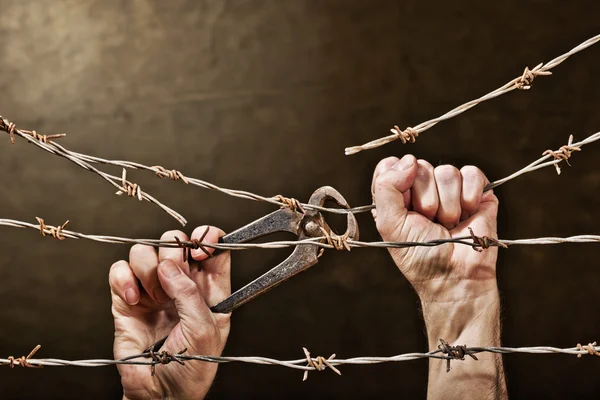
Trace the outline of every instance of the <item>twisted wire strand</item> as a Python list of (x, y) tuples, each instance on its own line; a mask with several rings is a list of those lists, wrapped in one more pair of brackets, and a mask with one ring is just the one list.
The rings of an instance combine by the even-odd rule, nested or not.
[(591, 46), (600, 41), (600, 34), (583, 42), (568, 52), (557, 57), (545, 64), (541, 63), (531, 70), (527, 67), (522, 75), (508, 82), (501, 87), (479, 98), (470, 101), (449, 111), (441, 116), (427, 121), (413, 127), (408, 127), (404, 132), (396, 126), (390, 130), (393, 134), (371, 141), (362, 145), (349, 147), (345, 149), (345, 155), (351, 155), (362, 151), (379, 147), (383, 145), (399, 139), (404, 143), (415, 141), (415, 137), (419, 134), (431, 128), (442, 121), (450, 119), (483, 102), (494, 98), (517, 89), (525, 90), (529, 89), (534, 78), (541, 75), (551, 75), (550, 70), (563, 62), (569, 57)]
[[(108, 174), (89, 164), (102, 164), (118, 166), (124, 169), (137, 169), (150, 171), (159, 177), (177, 180), (181, 180), (185, 183), (220, 192), (234, 197), (270, 203), (282, 207), (297, 204), (306, 209), (339, 214), (354, 213), (362, 213), (374, 209), (374, 205), (368, 205), (346, 209), (337, 209), (302, 203), (279, 196), (266, 197), (248, 191), (223, 188), (209, 182), (200, 179), (188, 177), (176, 170), (168, 170), (160, 166), (149, 166), (139, 163), (121, 160), (109, 160), (72, 151), (57, 143), (53, 139), (62, 138), (65, 134), (51, 135), (40, 135), (33, 131), (17, 129), (15, 124), (0, 116), (0, 129), (9, 134), (12, 144), (16, 135), (21, 137), (40, 148), (50, 153), (67, 159), (85, 170), (95, 173), (117, 189), (117, 194), (127, 194), (138, 199), (148, 201), (158, 206), (184, 226), (187, 222), (183, 216), (140, 189), (138, 186), (126, 180), (124, 176), (119, 177)], [(393, 140), (400, 139), (404, 142), (413, 142), (418, 133), (428, 129), (443, 120), (451, 118), (484, 101), (515, 89), (528, 89), (535, 76), (550, 74), (549, 70), (560, 64), (570, 56), (600, 41), (600, 34), (582, 43), (568, 52), (556, 58), (545, 64), (540, 64), (530, 71), (527, 67), (522, 76), (514, 79), (495, 91), (454, 109), (440, 117), (428, 121), (403, 132), (398, 128), (394, 128), (394, 135), (379, 139), (365, 145), (347, 149), (347, 154), (353, 154), (364, 149), (376, 147)], [(495, 187), (521, 174), (541, 168), (545, 166), (558, 164), (559, 160), (555, 160), (547, 163), (532, 165), (500, 181), (494, 182)]]
[[(34, 142), (39, 147), (49, 152), (66, 158), (83, 168), (98, 174), (118, 189), (118, 193), (127, 193), (127, 186), (131, 188), (135, 184), (127, 183), (123, 178), (107, 174), (88, 165), (92, 163), (117, 166), (126, 169), (146, 170), (152, 172), (160, 178), (168, 178), (203, 188), (216, 191), (234, 197), (269, 203), (281, 207), (289, 207), (289, 204), (298, 204), (301, 208), (337, 214), (345, 214), (349, 212), (357, 214), (367, 212), (375, 208), (374, 204), (355, 207), (348, 209), (329, 208), (305, 203), (301, 203), (294, 199), (288, 199), (281, 196), (266, 197), (248, 191), (224, 188), (217, 185), (200, 179), (187, 176), (176, 170), (168, 170), (160, 166), (150, 166), (135, 162), (122, 160), (109, 160), (72, 151), (67, 149), (63, 146), (52, 141), (42, 143)], [(524, 168), (502, 179), (492, 182), (484, 190), (495, 188), (521, 175), (549, 166), (557, 166), (565, 158), (546, 161), (553, 155), (547, 154)], [(149, 201), (156, 204), (184, 225), (186, 221), (182, 216), (165, 206), (153, 197), (144, 192), (142, 196)], [(600, 139), (600, 131), (571, 146), (579, 147)], [(21, 136), (31, 141), (27, 136), (15, 131)], [(6, 127), (9, 123), (3, 119)]]
[[(561, 147), (561, 149), (554, 151), (547, 150), (542, 157), (516, 172), (504, 178), (495, 181), (487, 185), (484, 190), (492, 189), (501, 185), (526, 173), (531, 172), (546, 167), (553, 166), (557, 169), (557, 173), (560, 174), (560, 168), (557, 166), (563, 161), (568, 162), (568, 157), (570, 157), (570, 153), (564, 155), (562, 148), (567, 147), (578, 148), (584, 145), (600, 140), (600, 132), (596, 132), (578, 143), (572, 143), (572, 135), (569, 139), (569, 145)], [(546, 161), (549, 159), (554, 157), (553, 161)], [(560, 155), (556, 157), (554, 154)]]
[[(270, 203), (282, 207), (287, 206), (284, 201), (278, 200), (281, 196), (266, 197), (246, 191), (223, 188), (216, 185), (199, 179), (186, 176), (179, 171), (175, 171), (179, 176), (190, 184), (229, 195), (235, 197)], [(546, 161), (553, 155), (547, 154), (520, 170), (504, 178), (495, 181), (487, 185), (484, 190), (486, 191), (499, 186), (521, 175), (546, 167), (553, 166), (557, 167), (560, 162), (567, 161), (565, 158)], [(96, 163), (108, 164), (126, 168), (145, 170), (153, 172), (159, 176), (165, 168), (158, 166), (149, 166), (134, 162), (118, 160), (107, 160), (97, 157), (89, 156), (84, 154), (71, 152), (89, 162)], [(338, 214), (345, 214), (349, 212), (356, 214), (367, 212), (376, 208), (374, 204), (350, 208), (351, 209), (340, 209), (330, 208), (303, 203), (298, 203), (302, 208)], [(586, 144), (594, 142), (600, 139), (600, 131), (581, 141), (570, 145), (574, 147), (580, 147)], [(553, 152), (560, 153), (560, 149)], [(58, 147), (64, 148), (58, 144)]]
[[(219, 192), (233, 197), (268, 203), (281, 207), (289, 207), (289, 203), (295, 203), (305, 209), (338, 214), (355, 213), (362, 213), (367, 212), (373, 209), (372, 205), (361, 206), (348, 209), (331, 208), (305, 203), (301, 203), (294, 199), (289, 199), (279, 195), (269, 197), (243, 190), (225, 188), (204, 180), (184, 175), (182, 172), (175, 170), (167, 170), (163, 167), (159, 166), (150, 166), (136, 162), (121, 160), (110, 160), (84, 154), (68, 150), (62, 145), (54, 144), (59, 148), (68, 153), (87, 162), (117, 166), (124, 168), (139, 170), (145, 170), (153, 173), (160, 178), (169, 178), (175, 180), (181, 179), (184, 183)], [(178, 177), (180, 179), (173, 179), (172, 176)]]
[[(507, 347), (482, 347), (452, 346), (452, 348), (460, 348), (463, 352), (463, 358), (452, 353), (447, 353), (441, 348), (428, 352), (420, 352), (406, 353), (388, 357), (358, 357), (343, 359), (330, 357), (326, 360), (331, 366), (354, 365), (367, 365), (415, 360), (419, 359), (464, 360), (464, 355), (471, 355), (481, 353), (512, 354), (559, 354), (574, 355), (580, 358), (585, 355), (600, 355), (600, 347), (594, 342), (584, 346), (578, 343), (576, 347), (562, 348), (547, 346)], [(145, 365), (154, 366), (167, 363), (151, 359), (151, 353), (141, 353), (121, 359), (98, 359), (68, 360), (53, 358), (10, 357), (6, 358), (0, 358), (0, 365), (10, 366), (43, 367), (64, 367), (68, 366), (81, 367), (96, 367), (116, 365)], [(176, 361), (183, 365), (185, 361), (198, 361), (222, 364), (235, 362), (252, 364), (280, 366), (303, 371), (321, 371), (325, 369), (320, 359), (326, 359), (323, 357), (311, 357), (306, 349), (307, 358), (302, 358), (290, 360), (278, 360), (273, 358), (252, 356), (244, 357), (225, 357), (168, 353), (169, 360)], [(38, 344), (35, 350), (40, 349)]]
[[(196, 248), (200, 246), (222, 250), (276, 249), (294, 247), (298, 245), (311, 245), (326, 249), (347, 250), (343, 246), (339, 248), (327, 242), (328, 237), (324, 236), (300, 240), (277, 241), (262, 243), (209, 243), (193, 241), (149, 239), (140, 239), (102, 235), (86, 234), (65, 229), (66, 224), (56, 227), (44, 224), (44, 220), (40, 218), (41, 222), (37, 224), (11, 219), (0, 219), (0, 226), (34, 229), (44, 235), (48, 235), (61, 240), (65, 238), (74, 239), (81, 239), (110, 244), (141, 244), (155, 247), (184, 248)], [(378, 241), (372, 242), (358, 241), (349, 239), (345, 241), (350, 248), (397, 248), (420, 247), (434, 247), (449, 243), (466, 245), (478, 250), (482, 246), (473, 238), (482, 239), (473, 235), (450, 238), (438, 239), (421, 242), (410, 241), (402, 242)], [(600, 235), (577, 235), (568, 237), (547, 237), (527, 239), (508, 240), (502, 239), (488, 244), (492, 247), (506, 247), (503, 245), (541, 245), (571, 243), (600, 243)]]
[[(292, 204), (304, 209), (309, 209), (338, 214), (367, 212), (375, 208), (374, 204), (345, 209), (329, 208), (305, 203), (301, 203), (294, 199), (289, 199), (279, 195), (271, 197), (267, 197), (246, 191), (223, 188), (203, 180), (186, 176), (179, 171), (166, 169), (160, 166), (149, 166), (135, 162), (119, 160), (108, 160), (69, 150), (53, 141), (49, 138), (62, 137), (62, 135), (47, 135), (42, 139), (37, 138), (28, 131), (17, 129), (14, 124), (0, 116), (0, 129), (8, 133), (22, 137), (42, 149), (52, 154), (65, 158), (84, 169), (97, 174), (117, 189), (117, 195), (126, 194), (139, 199), (148, 201), (158, 206), (178, 221), (185, 226), (187, 222), (183, 216), (159, 201), (147, 193), (142, 191), (140, 187), (126, 179), (126, 169), (135, 169), (151, 171), (161, 178), (168, 178), (207, 189), (217, 191), (234, 197), (270, 203), (282, 207), (288, 207)], [(499, 186), (519, 176), (545, 167), (552, 166), (556, 167), (559, 174), (558, 164), (563, 161), (567, 162), (570, 155), (568, 148), (577, 148), (600, 139), (600, 131), (581, 141), (573, 144), (570, 139), (569, 144), (556, 151), (546, 151), (542, 157), (518, 171), (506, 177), (493, 182), (487, 185), (484, 190), (488, 190)], [(91, 163), (111, 165), (123, 168), (123, 173), (121, 177), (115, 176), (104, 172), (90, 165)], [(552, 157), (556, 158), (550, 161), (546, 161)]]
[[(38, 147), (50, 153), (64, 158), (86, 170), (97, 174), (114, 187), (121, 192), (128, 193), (132, 187), (137, 186), (123, 178), (125, 176), (119, 177), (108, 174), (96, 168), (84, 159), (80, 157), (76, 154), (67, 150), (52, 140), (48, 139), (37, 139), (30, 133), (33, 131), (22, 130), (15, 127), (14, 123), (10, 122), (0, 115), (0, 129), (12, 135), (11, 140), (15, 136), (19, 136)], [(165, 205), (147, 193), (141, 191), (138, 186), (134, 193), (137, 198), (141, 200), (145, 200), (158, 206), (184, 226), (187, 222), (185, 218), (174, 210)], [(52, 135), (46, 137), (48, 138), (52, 136)]]

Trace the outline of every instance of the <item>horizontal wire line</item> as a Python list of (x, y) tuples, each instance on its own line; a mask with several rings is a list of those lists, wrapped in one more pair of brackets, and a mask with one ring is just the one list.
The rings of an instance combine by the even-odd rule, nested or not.
[[(141, 353), (121, 359), (98, 359), (68, 360), (52, 358), (0, 358), (0, 365), (21, 365), (24, 359), (26, 364), (33, 366), (56, 367), (72, 366), (77, 367), (97, 367), (115, 365), (157, 365), (161, 363), (150, 359), (151, 353)], [(245, 357), (213, 356), (176, 354), (168, 354), (174, 359), (181, 361), (200, 361), (214, 363), (229, 363), (236, 362), (263, 365), (272, 365), (307, 371), (319, 370), (314, 366), (308, 364), (308, 358), (302, 358), (291, 360), (278, 360), (273, 358), (249, 356)], [(577, 347), (561, 348), (549, 346), (503, 347), (463, 347), (468, 354), (486, 353), (507, 354), (562, 354), (582, 356), (600, 353), (600, 348), (595, 342), (584, 346), (578, 345)], [(432, 358), (446, 360), (457, 360), (457, 358), (444, 354), (440, 348), (426, 353), (413, 352), (387, 357), (357, 357), (345, 359), (332, 358), (326, 359), (332, 366), (350, 365), (367, 365), (394, 362), (407, 361), (426, 358)], [(311, 358), (315, 364), (320, 357)]]
[[(294, 247), (298, 245), (311, 245), (328, 249), (336, 249), (333, 245), (323, 242), (327, 239), (325, 236), (299, 240), (283, 241), (277, 241), (262, 243), (200, 243), (189, 241), (163, 240), (157, 239), (138, 239), (114, 236), (86, 234), (64, 229), (60, 229), (59, 237), (89, 240), (97, 242), (115, 244), (139, 244), (157, 247), (168, 247), (172, 248), (183, 247), (206, 247), (215, 249), (226, 250), (271, 249)], [(433, 247), (449, 243), (461, 244), (477, 248), (478, 244), (474, 243), (471, 236), (437, 239), (423, 242), (413, 241), (400, 242), (382, 241), (370, 242), (358, 241), (349, 239), (346, 241), (351, 248), (397, 248), (420, 247)], [(577, 243), (595, 243), (600, 242), (600, 235), (578, 235), (567, 237), (547, 237), (527, 239), (508, 240), (502, 239), (498, 242), (508, 245), (523, 245)], [(12, 219), (0, 219), (0, 226), (34, 229), (40, 233), (40, 225)], [(44, 234), (50, 236), (56, 233), (56, 227), (44, 224)], [(499, 246), (491, 242), (490, 246)]]

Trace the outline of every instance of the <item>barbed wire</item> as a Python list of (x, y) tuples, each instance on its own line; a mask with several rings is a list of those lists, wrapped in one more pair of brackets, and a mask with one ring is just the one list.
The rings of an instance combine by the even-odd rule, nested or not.
[[(200, 248), (205, 247), (223, 250), (272, 249), (292, 247), (299, 245), (313, 245), (326, 249), (345, 249), (369, 247), (374, 248), (401, 248), (423, 246), (433, 247), (448, 243), (468, 245), (474, 248), (481, 248), (483, 242), (474, 233), (469, 237), (439, 239), (425, 242), (389, 242), (383, 241), (371, 242), (357, 241), (345, 238), (343, 242), (349, 246), (335, 246), (329, 238), (325, 236), (295, 241), (278, 241), (263, 243), (206, 243), (195, 240), (188, 241), (174, 240), (138, 239), (114, 236), (86, 234), (65, 229), (68, 222), (60, 226), (45, 225), (43, 218), (37, 218), (38, 224), (10, 219), (0, 219), (0, 225), (22, 228), (30, 228), (39, 230), (42, 235), (49, 235), (61, 240), (65, 238), (90, 240), (104, 243), (127, 244), (141, 244), (156, 247), (163, 247)], [(558, 164), (563, 161), (567, 162), (572, 152), (581, 150), (581, 146), (596, 141), (600, 139), (600, 131), (575, 144), (571, 135), (567, 144), (555, 151), (547, 150), (543, 153), (542, 157), (516, 172), (502, 179), (492, 182), (483, 189), (488, 190), (499, 186), (521, 175), (549, 166), (554, 166), (560, 175), (560, 169)], [(509, 245), (519, 244), (523, 245), (573, 243), (590, 243), (599, 241), (599, 236), (593, 235), (578, 235), (564, 238), (554, 237), (512, 240), (502, 240), (498, 243)], [(79, 164), (81, 158), (86, 159), (91, 157), (77, 153), (73, 156), (61, 146), (52, 144), (59, 149), (59, 153), (48, 150), (54, 154), (62, 155), (87, 169), (87, 163)], [(22, 131), (14, 129), (14, 124), (8, 123), (0, 117), (0, 127), (7, 126), (7, 132), (12, 132), (31, 141), (27, 136), (36, 137), (28, 131)], [(126, 178), (124, 169), (121, 179), (122, 185), (118, 187), (122, 193), (127, 190), (135, 192), (135, 184), (130, 184), (129, 189), (125, 189)], [(32, 143), (47, 147), (47, 138), (56, 135), (50, 135)], [(113, 184), (111, 176), (95, 169), (99, 174)], [(138, 189), (136, 196), (146, 196), (158, 204), (162, 204), (153, 198), (143, 193)], [(189, 178), (178, 172), (179, 179), (190, 182), (194, 178)], [(373, 209), (374, 205), (357, 208), (366, 210)], [(123, 166), (127, 164), (138, 166), (138, 164), (118, 161)], [(351, 212), (345, 209), (332, 209), (338, 212)], [(276, 203), (282, 207), (288, 199), (284, 199), (282, 204)], [(311, 205), (300, 203), (303, 208)], [(211, 184), (210, 188), (216, 188), (223, 189)], [(484, 242), (491, 240), (484, 237)], [(546, 161), (550, 158), (555, 158), (551, 161)], [(117, 162), (106, 160), (110, 163)], [(258, 196), (254, 200), (262, 198)], [(99, 158), (90, 158), (95, 160)]]
[(182, 365), (187, 361), (198, 361), (221, 364), (234, 362), (251, 364), (280, 366), (304, 371), (304, 381), (309, 371), (322, 371), (329, 368), (341, 376), (338, 367), (344, 365), (368, 365), (424, 359), (438, 359), (447, 361), (447, 372), (450, 372), (450, 361), (457, 360), (465, 360), (466, 355), (477, 361), (476, 354), (483, 353), (506, 354), (559, 354), (576, 355), (579, 359), (584, 355), (593, 355), (600, 356), (600, 348), (595, 341), (584, 346), (579, 343), (574, 347), (562, 348), (546, 346), (510, 347), (469, 347), (465, 345), (450, 345), (442, 339), (437, 349), (429, 352), (420, 352), (406, 353), (388, 357), (358, 357), (343, 359), (338, 358), (333, 354), (327, 358), (320, 356), (313, 358), (307, 348), (302, 348), (306, 357), (292, 360), (281, 360), (265, 357), (243, 357), (192, 355), (185, 354), (186, 349), (178, 353), (173, 353), (166, 351), (156, 352), (152, 351), (134, 355), (120, 359), (98, 359), (68, 360), (53, 358), (44, 358), (36, 359), (32, 358), (41, 346), (37, 346), (30, 352), (28, 356), (0, 358), (0, 364), (13, 368), (17, 366), (33, 368), (50, 367), (96, 367), (118, 365), (146, 365), (151, 366), (152, 375), (156, 366), (168, 364), (174, 361)]
[[(561, 171), (559, 164), (563, 161), (567, 162), (573, 151), (580, 151), (581, 146), (600, 140), (600, 132), (596, 132), (580, 142), (573, 143), (573, 135), (570, 135), (567, 145), (561, 146), (561, 148), (555, 151), (547, 150), (544, 152), (542, 157), (516, 172), (504, 178), (495, 181), (487, 185), (484, 190), (492, 189), (501, 185), (526, 173), (532, 172), (545, 167), (554, 166), (560, 176)], [(551, 158), (555, 158), (551, 161), (545, 161)]]
[(276, 241), (261, 243), (210, 243), (193, 240), (184, 241), (176, 237), (172, 240), (150, 239), (141, 239), (102, 235), (87, 234), (65, 229), (69, 221), (59, 226), (47, 225), (42, 218), (37, 217), (38, 224), (10, 219), (0, 219), (0, 226), (4, 226), (20, 228), (29, 228), (38, 231), (44, 236), (51, 236), (58, 240), (71, 239), (81, 239), (104, 243), (117, 244), (141, 244), (155, 247), (178, 248), (192, 248), (196, 249), (204, 247), (223, 250), (276, 249), (307, 245), (311, 245), (326, 249), (344, 250), (350, 248), (397, 248), (420, 247), (434, 247), (449, 243), (466, 245), (478, 250), (485, 249), (489, 247), (505, 247), (511, 245), (540, 245), (574, 243), (600, 243), (600, 235), (579, 235), (567, 237), (546, 237), (526, 239), (496, 239), (485, 236), (480, 237), (471, 231), (471, 236), (466, 236), (443, 238), (426, 241), (407, 241), (403, 242), (381, 241), (368, 242), (349, 239), (344, 239), (344, 243), (349, 247), (335, 245), (328, 241), (328, 237), (323, 236), (300, 240)]
[(116, 195), (126, 194), (141, 201), (145, 200), (158, 206), (174, 218), (183, 225), (187, 223), (186, 219), (180, 214), (162, 203), (147, 193), (142, 191), (139, 185), (133, 183), (127, 180), (125, 169), (121, 177), (113, 176), (102, 171), (89, 164), (85, 159), (59, 145), (49, 138), (57, 138), (62, 137), (66, 134), (50, 135), (40, 135), (33, 131), (18, 129), (15, 124), (0, 115), (0, 130), (8, 133), (13, 144), (15, 136), (21, 137), (39, 148), (44, 150), (50, 153), (64, 158), (74, 163), (85, 170), (95, 173), (101, 177), (107, 182), (117, 189)]
[[(49, 139), (63, 137), (64, 134), (56, 135), (39, 135), (33, 131), (17, 129), (15, 124), (0, 116), (0, 130), (7, 132), (11, 137), (11, 141), (14, 141), (14, 135), (24, 138), (38, 147), (50, 153), (67, 159), (84, 169), (95, 173), (118, 189), (117, 194), (125, 194), (136, 197), (140, 200), (146, 200), (158, 206), (172, 216), (184, 226), (187, 222), (183, 216), (165, 205), (147, 193), (142, 191), (139, 185), (129, 182), (126, 178), (126, 169), (146, 170), (152, 172), (160, 178), (166, 178), (177, 180), (203, 188), (220, 192), (230, 196), (273, 204), (280, 207), (288, 207), (299, 205), (305, 209), (309, 209), (338, 214), (367, 212), (375, 208), (374, 204), (345, 209), (323, 207), (306, 203), (279, 195), (267, 197), (246, 191), (224, 188), (203, 180), (187, 176), (176, 170), (168, 170), (160, 166), (150, 166), (135, 162), (119, 160), (109, 160), (72, 151)], [(567, 148), (577, 148), (600, 139), (600, 131), (573, 145), (571, 137), (568, 145), (555, 151), (547, 150), (542, 157), (526, 167), (505, 178), (495, 181), (486, 186), (485, 191), (497, 187), (521, 175), (549, 166), (554, 165), (560, 174), (559, 162), (567, 161), (572, 152)], [(111, 165), (123, 168), (122, 177), (117, 177), (106, 173), (90, 165), (91, 163)], [(544, 162), (553, 156), (555, 160)]]
[[(280, 195), (269, 197), (256, 194), (248, 191), (224, 188), (203, 180), (186, 176), (178, 170), (170, 170), (158, 165), (150, 166), (135, 162), (120, 160), (111, 160), (88, 155), (70, 150), (50, 139), (62, 137), (66, 134), (54, 135), (40, 135), (35, 132), (17, 128), (15, 124), (0, 115), (0, 130), (10, 134), (12, 144), (15, 136), (25, 139), (39, 148), (57, 156), (62, 157), (74, 163), (85, 170), (96, 173), (118, 190), (117, 194), (125, 194), (143, 200), (149, 201), (157, 205), (183, 225), (187, 223), (184, 217), (145, 192), (136, 184), (126, 180), (126, 169), (146, 170), (152, 172), (160, 178), (176, 180), (180, 180), (184, 183), (220, 192), (234, 197), (270, 203), (280, 207), (288, 207), (291, 202), (289, 198)], [(346, 209), (329, 208), (310, 204), (300, 203), (305, 209), (309, 209), (338, 214), (345, 214), (349, 212), (358, 213), (369, 211), (372, 207), (368, 206)], [(118, 177), (104, 172), (89, 164), (102, 164), (116, 166), (123, 168), (122, 176)]]
[(475, 99), (455, 108), (439, 117), (431, 119), (413, 127), (408, 127), (403, 131), (396, 125), (391, 130), (392, 134), (369, 142), (362, 145), (349, 147), (345, 149), (345, 155), (351, 155), (366, 150), (376, 148), (396, 140), (401, 140), (403, 144), (408, 142), (414, 143), (419, 134), (431, 128), (442, 121), (450, 119), (464, 112), (481, 103), (517, 89), (524, 90), (530, 89), (531, 84), (536, 76), (552, 75), (550, 70), (563, 62), (569, 57), (591, 46), (600, 41), (600, 34), (583, 42), (568, 52), (557, 57), (545, 64), (541, 63), (532, 69), (526, 67), (522, 75), (508, 82), (501, 87), (479, 98)]

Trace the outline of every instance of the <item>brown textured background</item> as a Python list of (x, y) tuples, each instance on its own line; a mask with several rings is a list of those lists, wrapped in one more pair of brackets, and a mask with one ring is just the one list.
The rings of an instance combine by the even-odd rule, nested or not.
[[(370, 175), (379, 158), (410, 152), (433, 163), (476, 164), (495, 180), (533, 161), (545, 148), (559, 148), (572, 132), (579, 140), (600, 129), (600, 46), (592, 47), (555, 69), (554, 76), (537, 78), (530, 93), (514, 92), (482, 105), (423, 134), (414, 146), (395, 144), (347, 158), (342, 149), (387, 133), (392, 124), (414, 125), (495, 88), (521, 73), (522, 69), (553, 58), (599, 32), (597, 2), (535, 1), (315, 1), (0, 0), (0, 113), (23, 127), (45, 132), (68, 132), (64, 144), (80, 152), (171, 167), (226, 187), (248, 189), (266, 195), (283, 194), (306, 200), (315, 188), (327, 184), (338, 188), (353, 206), (370, 202)], [(235, 312), (226, 355), (260, 355), (286, 359), (300, 357), (302, 345), (316, 354), (388, 356), (427, 348), (416, 297), (384, 250), (366, 249), (345, 253), (328, 252), (317, 266)], [(107, 275), (110, 263), (127, 256), (127, 246), (44, 239), (34, 232), (0, 227), (1, 356), (22, 355), (41, 342), (39, 356), (71, 359), (112, 357), (112, 323)], [(503, 343), (512, 346), (543, 345), (567, 346), (600, 339), (600, 325), (595, 311), (599, 297), (598, 244), (511, 248), (501, 253), (498, 272), (503, 301)], [(33, 221), (36, 215), (55, 225), (69, 218), (74, 231), (154, 238), (178, 224), (150, 204), (114, 196), (114, 190), (98, 177), (20, 141), (12, 147), (5, 136), (1, 141), (1, 217)], [(575, 157), (559, 178), (552, 168), (514, 180), (497, 191), (501, 201), (500, 237), (512, 238), (599, 233), (600, 145), (592, 144)], [(426, 391), (426, 360), (375, 366), (345, 366), (341, 378), (328, 371), (314, 374), (302, 384), (300, 372), (271, 366), (222, 365), (210, 397), (424, 398)], [(509, 390), (513, 398), (593, 397), (600, 360), (557, 355), (512, 355), (504, 357)], [(0, 398), (118, 398), (121, 388), (115, 367), (95, 368), (0, 369)], [(186, 232), (205, 222), (230, 231), (273, 209), (269, 206), (232, 198), (136, 172), (130, 178), (190, 219)], [(236, 288), (279, 262), (288, 251), (258, 250), (234, 254), (232, 280)], [(360, 217), (362, 239), (378, 239), (369, 214)]]

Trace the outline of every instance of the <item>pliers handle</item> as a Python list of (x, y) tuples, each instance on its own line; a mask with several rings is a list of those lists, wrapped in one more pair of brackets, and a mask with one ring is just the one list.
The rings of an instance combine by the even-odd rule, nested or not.
[[(220, 238), (221, 243), (245, 243), (276, 232), (292, 232), (301, 240), (326, 236), (331, 237), (332, 231), (320, 212), (312, 209), (298, 211), (287, 208), (283, 208), (259, 219)], [(235, 292), (219, 303), (211, 307), (211, 311), (217, 313), (228, 313), (290, 278), (316, 264), (320, 255), (320, 249), (318, 245), (310, 244), (297, 245), (291, 255), (277, 266)], [(316, 190), (311, 197), (308, 204), (324, 207), (326, 201), (332, 200), (345, 209), (350, 207), (339, 192), (332, 187), (326, 186)], [(358, 240), (359, 231), (357, 222), (352, 212), (347, 212), (347, 230), (343, 236), (354, 240)], [(145, 350), (145, 352), (159, 350), (166, 341), (167, 335)]]

